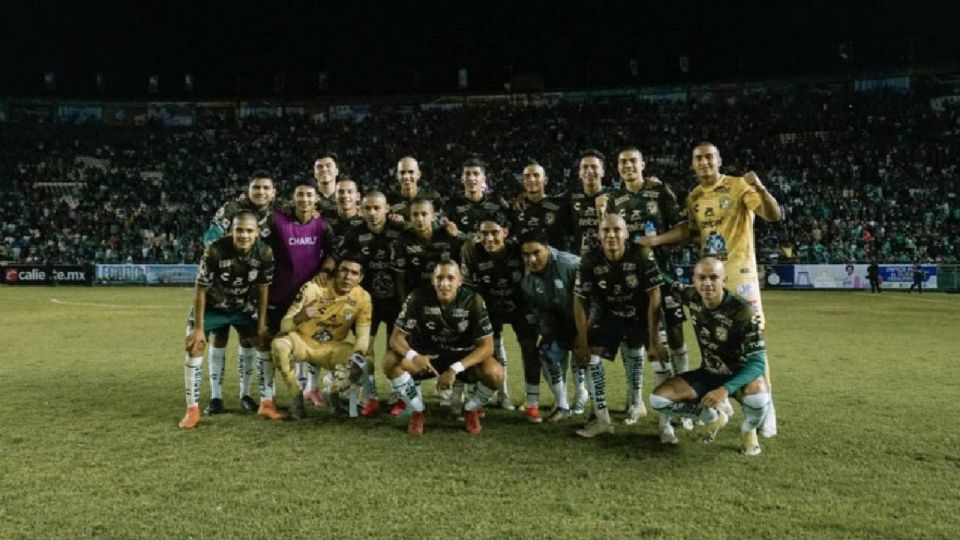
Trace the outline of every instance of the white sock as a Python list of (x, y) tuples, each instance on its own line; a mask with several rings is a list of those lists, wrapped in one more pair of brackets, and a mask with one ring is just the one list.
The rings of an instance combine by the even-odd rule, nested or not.
[(261, 400), (268, 399), (273, 399), (275, 394), (274, 373), (275, 368), (272, 361), (270, 352), (264, 351), (257, 351), (259, 378), (260, 382), (259, 393)]
[(197, 406), (199, 401), (202, 382), (202, 357), (191, 357), (187, 356), (185, 359), (184, 370), (184, 379), (186, 403), (187, 407)]
[(473, 411), (487, 403), (496, 391), (487, 387), (479, 382), (475, 384), (475, 388), (470, 397), (464, 405), (464, 409), (467, 411)]
[(628, 406), (636, 405), (642, 401), (641, 395), (643, 383), (643, 368), (644, 352), (643, 348), (630, 348), (623, 344), (620, 351), (625, 366), (628, 401)]
[(713, 422), (718, 416), (716, 409), (701, 406), (697, 401), (684, 401), (676, 402), (651, 392), (649, 398), (649, 402), (652, 408), (661, 414), (668, 417), (686, 417), (695, 419), (707, 423)]
[(530, 384), (526, 384), (525, 389), (526, 399), (525, 406), (529, 408), (533, 407), (537, 407), (539, 403), (539, 385)]
[(238, 366), (239, 374), (238, 378), (239, 392), (239, 398), (250, 395), (250, 387), (252, 383), (254, 367), (257, 356), (254, 347), (238, 347)]
[(547, 381), (555, 399), (555, 403), (557, 408), (570, 410), (570, 408), (567, 398), (564, 359), (569, 356), (568, 352), (559, 347), (556, 343), (552, 343), (546, 350), (540, 349), (540, 356), (541, 362)]
[(304, 389), (307, 390), (313, 390), (317, 389), (317, 376), (319, 371), (317, 367), (313, 364), (309, 364), (301, 363), (304, 368), (306, 373), (306, 377)]
[(363, 400), (366, 401), (377, 398), (377, 394), (375, 374), (375, 362), (371, 361), (367, 361), (364, 371), (364, 375), (362, 379), (363, 385)]
[(747, 432), (757, 428), (763, 421), (772, 406), (771, 394), (766, 392), (744, 396), (741, 401), (742, 408), (745, 418), (741, 426), (741, 432)]
[(595, 413), (598, 414), (607, 408), (605, 392), (605, 370), (599, 355), (591, 355), (588, 368), (587, 381), (588, 390), (594, 406)]
[(407, 405), (413, 410), (417, 412), (422, 412), (425, 408), (422, 398), (418, 394), (418, 389), (409, 373), (404, 372), (401, 376), (391, 380), (391, 384), (394, 390)]
[(675, 374), (680, 374), (689, 370), (689, 354), (685, 343), (684, 345), (677, 349), (670, 349), (670, 360), (673, 365), (673, 370)]
[(660, 386), (664, 382), (669, 379), (674, 375), (673, 370), (673, 364), (666, 362), (654, 361), (650, 361), (650, 364), (654, 372), (655, 378), (655, 388)]
[(307, 381), (306, 370), (303, 362), (294, 362), (294, 371), (301, 391), (307, 389)]
[(222, 383), (225, 373), (225, 348), (219, 348), (210, 346), (208, 352), (208, 371), (210, 386), (211, 399), (222, 399)]

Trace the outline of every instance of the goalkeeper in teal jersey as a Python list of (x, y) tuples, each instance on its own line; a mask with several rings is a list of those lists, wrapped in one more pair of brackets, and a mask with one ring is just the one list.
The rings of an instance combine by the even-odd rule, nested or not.
[(754, 309), (748, 301), (724, 288), (726, 277), (723, 262), (708, 256), (694, 266), (693, 287), (674, 284), (681, 292), (683, 302), (688, 308), (702, 356), (702, 363), (699, 368), (668, 379), (653, 391), (649, 400), (652, 408), (660, 413), (661, 442), (675, 444), (677, 440), (669, 419), (674, 416), (697, 418), (707, 424), (709, 432), (704, 441), (712, 442), (720, 429), (727, 423), (727, 415), (717, 406), (731, 395), (740, 401), (745, 418), (741, 426), (744, 455), (755, 456), (761, 454), (756, 430), (771, 407), (770, 393), (764, 377), (766, 354), (765, 344)]

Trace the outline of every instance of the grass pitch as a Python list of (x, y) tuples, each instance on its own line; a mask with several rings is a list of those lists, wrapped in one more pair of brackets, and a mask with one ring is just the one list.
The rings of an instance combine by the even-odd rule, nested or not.
[[(702, 445), (684, 431), (677, 447), (660, 446), (653, 415), (602, 439), (580, 440), (571, 435), (581, 420), (552, 425), (530, 426), (516, 413), (490, 411), (480, 437), (469, 436), (429, 399), (426, 434), (418, 440), (407, 437), (403, 419), (351, 419), (310, 408), (310, 418), (298, 423), (265, 421), (239, 411), (236, 396), (235, 340), (228, 348), (227, 405), (234, 413), (203, 420), (198, 429), (184, 433), (175, 426), (183, 411), (182, 336), (192, 292), (181, 288), (0, 288), (3, 353), (0, 378), (0, 538), (276, 538), (280, 537), (375, 538), (909, 538), (953, 537), (960, 528), (960, 450), (958, 365), (960, 296), (770, 291), (763, 296), (771, 327), (767, 334), (781, 435), (763, 442), (764, 454), (754, 460), (737, 455), (740, 412), (713, 445)], [(619, 362), (608, 366), (608, 390), (613, 411), (624, 409), (623, 367)], [(511, 343), (509, 376), (514, 400), (522, 399), (522, 376), (516, 344)], [(693, 366), (699, 360), (688, 328)], [(278, 383), (281, 405), (290, 398)], [(383, 397), (388, 387), (381, 375), (378, 385)], [(645, 396), (653, 381), (647, 370)]]

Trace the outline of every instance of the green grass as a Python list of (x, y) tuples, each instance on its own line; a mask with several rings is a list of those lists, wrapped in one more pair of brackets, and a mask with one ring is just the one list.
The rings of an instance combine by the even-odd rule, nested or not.
[[(182, 335), (192, 293), (186, 289), (106, 288), (0, 288), (3, 353), (0, 374), (0, 538), (275, 538), (279, 537), (368, 538), (779, 538), (948, 538), (960, 531), (960, 417), (958, 369), (960, 296), (767, 291), (768, 340), (781, 433), (756, 460), (737, 455), (739, 414), (714, 445), (701, 445), (684, 432), (677, 447), (660, 446), (653, 416), (599, 440), (578, 440), (571, 434), (580, 421), (548, 426), (530, 426), (516, 413), (490, 411), (480, 437), (468, 436), (455, 421), (442, 418), (432, 397), (425, 436), (415, 440), (405, 435), (405, 422), (387, 417), (354, 420), (311, 409), (310, 419), (297, 423), (263, 421), (236, 411), (235, 344), (230, 344), (226, 396), (234, 413), (203, 420), (198, 429), (183, 433), (175, 426), (183, 411)], [(623, 371), (620, 362), (608, 369), (611, 405), (616, 412), (624, 408)], [(509, 372), (514, 399), (523, 396), (519, 356), (513, 344)]]

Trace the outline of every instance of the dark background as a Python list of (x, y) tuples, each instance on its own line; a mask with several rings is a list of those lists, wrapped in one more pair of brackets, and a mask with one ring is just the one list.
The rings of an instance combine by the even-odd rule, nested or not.
[[(504, 91), (506, 82), (516, 91), (746, 79), (948, 62), (960, 60), (960, 2), (909, 2), (905, 1), (821, 2), (540, 1), (404, 2), (351, 0), (336, 2), (74, 2), (3, 2), (0, 11), (0, 95), (27, 95), (144, 97), (148, 73), (160, 75), (158, 95), (208, 97), (457, 92), (457, 69), (469, 69), (470, 91)], [(56, 73), (56, 88), (47, 88), (43, 80), (46, 72)], [(184, 73), (194, 73), (194, 91), (184, 90)], [(328, 73), (328, 89), (317, 88), (320, 72)], [(689, 72), (679, 69), (679, 57), (689, 56)], [(849, 42), (847, 59), (840, 58), (840, 43)], [(631, 74), (630, 59), (637, 59), (637, 75)], [(102, 73), (103, 88), (96, 86), (97, 73)]]

